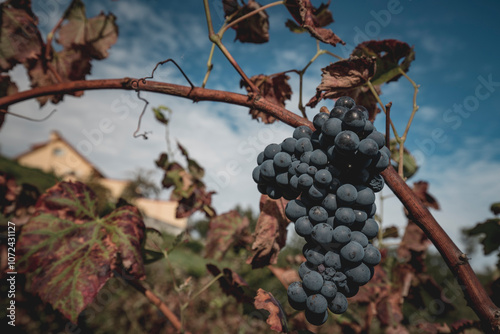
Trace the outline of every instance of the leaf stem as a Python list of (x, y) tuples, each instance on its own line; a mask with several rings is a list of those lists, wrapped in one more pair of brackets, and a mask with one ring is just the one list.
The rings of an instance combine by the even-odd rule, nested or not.
[(263, 6), (258, 8), (253, 11), (248, 13), (229, 23), (229, 24), (222, 28), (220, 32), (221, 36), (226, 32), (228, 28), (232, 27), (242, 21), (268, 8), (275, 6), (284, 4), (283, 0), (279, 1), (277, 1)]
[(214, 53), (215, 48), (215, 44), (213, 42), (212, 44), (209, 56), (207, 63), (207, 71), (205, 75), (204, 79), (201, 86), (203, 88), (205, 88), (207, 82), (210, 74), (213, 68), (213, 64), (212, 61)]
[(221, 278), (225, 275), (224, 274), (223, 271), (216, 276), (189, 299), (190, 300), (181, 306), (181, 310), (183, 310), (187, 308), (190, 302), (191, 302), (194, 300), (202, 293)]
[(402, 67), (398, 67), (399, 72), (411, 83), (414, 88), (413, 103), (413, 109), (410, 117), (405, 130), (402, 137), (403, 142), (406, 140), (410, 127), (415, 115), (419, 108), (416, 101), (418, 92), (419, 90), (419, 85), (416, 84), (401, 68)]
[[(369, 88), (372, 93), (379, 104), (385, 115), (386, 114), (387, 116), (387, 112), (385, 107), (382, 102), (371, 81), (368, 81), (366, 84)], [(395, 126), (390, 118), (388, 118), (393, 131), (394, 135), (397, 141), (400, 138), (395, 127)]]

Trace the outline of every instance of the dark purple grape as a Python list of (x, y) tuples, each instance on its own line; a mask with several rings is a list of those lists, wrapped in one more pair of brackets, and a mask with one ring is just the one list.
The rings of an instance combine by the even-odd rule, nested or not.
[(349, 109), (353, 108), (356, 104), (353, 98), (352, 98), (348, 96), (342, 96), (337, 99), (335, 103), (335, 106), (340, 106), (345, 107)]
[(313, 131), (307, 126), (303, 125), (296, 128), (293, 133), (293, 138), (297, 139), (306, 138), (310, 139)]

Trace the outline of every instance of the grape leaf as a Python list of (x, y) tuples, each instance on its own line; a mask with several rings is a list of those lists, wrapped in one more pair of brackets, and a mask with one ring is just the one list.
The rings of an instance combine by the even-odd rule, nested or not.
[(266, 321), (266, 323), (270, 325), (272, 330), (279, 332), (288, 332), (285, 312), (283, 310), (280, 303), (271, 293), (259, 288), (256, 295), (254, 303), (256, 309), (263, 309), (269, 312), (269, 315)]
[(425, 206), (433, 208), (439, 211), (440, 207), (440, 206), (436, 199), (431, 195), (428, 192), (429, 185), (428, 182), (424, 181), (417, 181), (419, 182), (414, 182), (413, 189), (413, 191), (417, 196), (422, 201)]
[(492, 218), (494, 219), (489, 219), (484, 222), (478, 224), (472, 228), (464, 230), (465, 234), (469, 236), (481, 236), (480, 242), (483, 246), (483, 251), (485, 255), (491, 254), (493, 252), (499, 249), (500, 245), (499, 241), (500, 239), (500, 219), (496, 218)]
[(376, 69), (375, 60), (367, 57), (351, 57), (347, 59), (338, 61), (322, 69), (322, 79), (320, 84), (316, 89), (316, 95), (308, 102), (307, 106), (315, 107), (320, 100), (327, 98), (337, 98), (344, 95), (348, 92), (363, 85), (373, 77)]
[(95, 17), (89, 19), (86, 17), (85, 6), (81, 0), (73, 0), (63, 16), (68, 22), (60, 27), (57, 42), (67, 49), (82, 48), (85, 54), (94, 59), (103, 59), (108, 57), (108, 50), (112, 45), (116, 43), (118, 36), (118, 27), (115, 22), (117, 18), (112, 14), (105, 15), (101, 13)]
[[(415, 159), (413, 155), (409, 151), (406, 147), (404, 147), (403, 158), (403, 174), (405, 178), (409, 178), (413, 176), (417, 172), (419, 168)], [(393, 164), (396, 170), (398, 169), (400, 156), (399, 149), (397, 142), (394, 138), (390, 142), (391, 159), (393, 160)]]
[(232, 247), (238, 245), (246, 245), (251, 242), (249, 232), (248, 234), (249, 219), (240, 215), (238, 211), (233, 210), (212, 218), (209, 223), (209, 228), (205, 250), (206, 250), (206, 257), (216, 258), (220, 260), (224, 257), (227, 251)]
[(130, 206), (119, 207), (103, 218), (98, 216), (96, 196), (89, 187), (80, 182), (60, 182), (50, 189), (39, 198), (34, 215), (23, 228), (18, 243), (18, 272), (26, 274), (30, 283), (30, 290), (40, 296), (43, 301), (49, 303), (69, 319), (76, 323), (79, 314), (93, 299), (111, 276), (115, 268), (122, 266), (134, 277), (138, 279), (144, 278), (144, 270), (141, 252), (141, 244), (144, 234), (144, 224), (137, 208)]
[(496, 202), (498, 203), (493, 203), (490, 207), (490, 209), (494, 215), (496, 215), (500, 214), (500, 202)]
[[(251, 303), (251, 297), (247, 293), (244, 288), (249, 286), (240, 275), (228, 268), (225, 268), (222, 270), (223, 276), (218, 279), (219, 284), (222, 290), (229, 296), (235, 297), (238, 302)], [(221, 270), (216, 266), (212, 264), (207, 264), (206, 266), (208, 271), (215, 277), (221, 274)]]
[[(238, 40), (243, 43), (255, 43), (259, 44), (269, 42), (269, 25), (268, 14), (263, 10), (232, 26), (231, 27), (236, 30), (236, 35), (235, 40)], [(242, 6), (238, 5), (237, 1), (223, 1), (224, 9), (226, 16), (234, 15), (229, 22), (230, 23), (239, 18), (257, 9), (261, 8), (261, 5), (254, 0), (250, 0)]]
[(11, 175), (0, 171), (0, 217), (6, 217), (10, 221), (16, 223), (16, 226), (24, 225), (29, 219), (35, 210), (35, 205), (40, 195), (39, 189), (31, 184), (24, 183), (20, 185), (16, 182), (15, 178)]
[(176, 213), (176, 218), (181, 218), (188, 217), (197, 211), (201, 211), (205, 213), (207, 217), (212, 217), (216, 215), (215, 210), (211, 205), (211, 196), (216, 192), (207, 192), (205, 185), (201, 179), (204, 173), (204, 171), (197, 162), (189, 158), (186, 150), (179, 144), (179, 148), (188, 161), (188, 170), (184, 169), (180, 164), (174, 161), (169, 161), (169, 157), (166, 153), (162, 153), (156, 163), (157, 166), (165, 171), (164, 177), (162, 183), (164, 188), (174, 187), (169, 200), (178, 202)]
[[(278, 105), (285, 107), (285, 100), (291, 100), (292, 90), (287, 81), (291, 78), (285, 74), (281, 74), (273, 76), (267, 76), (262, 74), (251, 77), (250, 79), (259, 89), (261, 95), (268, 100)], [(275, 122), (276, 118), (268, 114), (255, 109), (250, 109), (249, 113), (252, 115), (252, 119), (262, 120), (265, 124), (269, 124)], [(240, 87), (245, 87), (248, 93), (251, 93), (251, 88), (247, 85), (245, 81), (241, 80)]]
[(157, 230), (153, 228), (145, 228), (145, 241), (143, 242), (142, 249), (144, 263), (147, 264), (153, 263), (163, 258), (164, 256), (163, 250), (165, 249), (165, 241), (161, 233)]
[(272, 264), (276, 264), (279, 251), (285, 246), (287, 233), (287, 228), (289, 221), (286, 217), (284, 212), (287, 200), (282, 199), (274, 200), (263, 194), (260, 201), (260, 214), (257, 221), (255, 231), (255, 240), (252, 246), (252, 255), (247, 259), (247, 263), (252, 265), (252, 268), (260, 268)]
[(37, 17), (32, 13), (30, 1), (11, 0), (0, 4), (1, 16), (0, 29), (0, 68), (2, 72), (8, 71), (17, 64), (26, 62), (28, 60), (38, 58), (42, 52), (43, 42), (39, 31), (37, 27), (38, 21)]
[(415, 53), (413, 47), (410, 47), (407, 43), (392, 39), (375, 41), (377, 40), (366, 41), (360, 44), (352, 51), (352, 56), (359, 56), (376, 57), (376, 72), (371, 81), (375, 85), (379, 85), (387, 82), (396, 81), (401, 77), (398, 67), (400, 67), (404, 72), (408, 72), (411, 63), (415, 58)]
[[(345, 45), (345, 42), (340, 39), (332, 30), (323, 28), (321, 28), (333, 22), (334, 22), (331, 12), (328, 10), (329, 2), (326, 4), (321, 4), (319, 8), (314, 8), (310, 1), (311, 0), (286, 0), (285, 4), (287, 8), (292, 16), (300, 26), (301, 28), (305, 29), (315, 38), (324, 43), (334, 46), (338, 43)], [(290, 23), (293, 21), (289, 21), (285, 24), (294, 32), (298, 32), (297, 26)]]

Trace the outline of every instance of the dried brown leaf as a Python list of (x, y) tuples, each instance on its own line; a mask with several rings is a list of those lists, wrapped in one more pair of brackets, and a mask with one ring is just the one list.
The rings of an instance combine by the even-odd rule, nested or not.
[(264, 267), (270, 264), (276, 264), (279, 251), (285, 246), (287, 233), (287, 228), (289, 221), (286, 217), (284, 212), (287, 201), (283, 199), (273, 200), (266, 195), (262, 195), (260, 203), (261, 212), (258, 219), (255, 231), (255, 240), (252, 246), (252, 253), (254, 254), (247, 259), (247, 263), (252, 265), (253, 268), (259, 268)]
[[(268, 14), (263, 10), (232, 26), (232, 28), (236, 30), (236, 35), (235, 40), (238, 40), (243, 43), (255, 43), (259, 44), (269, 42), (269, 25)], [(261, 8), (261, 5), (254, 0), (249, 0), (247, 3), (240, 7), (236, 1), (223, 1), (226, 17), (235, 13), (237, 14), (231, 19), (231, 22), (257, 9)]]
[(228, 268), (225, 268), (221, 271), (216, 265), (210, 264), (206, 265), (208, 271), (215, 277), (222, 273), (224, 275), (218, 279), (219, 284), (221, 288), (227, 295), (235, 297), (238, 302), (251, 303), (252, 299), (246, 292), (243, 288), (249, 286), (240, 275)]
[(274, 297), (271, 293), (259, 288), (256, 295), (254, 303), (256, 309), (263, 309), (269, 312), (269, 316), (265, 322), (270, 325), (272, 330), (279, 332), (287, 332), (286, 317), (284, 312), (279, 302)]
[[(274, 103), (283, 107), (285, 107), (285, 101), (291, 99), (292, 90), (287, 81), (291, 78), (285, 74), (281, 74), (272, 76), (267, 76), (262, 74), (251, 77), (250, 79), (258, 88), (261, 96)], [(261, 120), (266, 124), (274, 123), (277, 119), (271, 115), (255, 109), (250, 109), (249, 113), (251, 114), (253, 119)], [(252, 92), (251, 88), (247, 85), (245, 81), (241, 80), (240, 87), (245, 87), (248, 93)]]

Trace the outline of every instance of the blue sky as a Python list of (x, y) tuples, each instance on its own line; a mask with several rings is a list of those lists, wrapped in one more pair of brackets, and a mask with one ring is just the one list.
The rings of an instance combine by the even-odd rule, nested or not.
[[(425, 180), (430, 181), (430, 191), (441, 202), (442, 210), (435, 212), (437, 220), (461, 247), (460, 229), (490, 217), (489, 204), (500, 199), (500, 131), (500, 66), (497, 60), (500, 49), (500, 3), (492, 0), (473, 3), (462, 1), (449, 2), (394, 0), (388, 1), (333, 1), (330, 7), (336, 23), (328, 26), (348, 44), (344, 47), (321, 46), (345, 58), (357, 43), (369, 39), (395, 38), (414, 46), (417, 55), (409, 71), (410, 77), (421, 86), (417, 102), (420, 107), (409, 134), (407, 146), (417, 156), (421, 169), (409, 182)], [(112, 132), (105, 134), (87, 155), (108, 177), (125, 178), (139, 168), (154, 169), (154, 160), (166, 149), (165, 130), (149, 113), (144, 117), (142, 129), (151, 132), (147, 141), (132, 138), (142, 106), (133, 92), (96, 91), (85, 93), (82, 98), (67, 97), (58, 105), (48, 105), (40, 110), (34, 101), (20, 103), (10, 110), (25, 115), (40, 117), (57, 108), (56, 114), (42, 124), (9, 117), (0, 132), (1, 153), (11, 157), (28, 149), (31, 144), (47, 140), (51, 129), (57, 129), (75, 146), (88, 139), (85, 134), (97, 130), (100, 119), (110, 118), (115, 126)], [(219, 193), (214, 197), (214, 204), (220, 213), (240, 204), (257, 209), (259, 195), (250, 176), (258, 152), (271, 142), (280, 142), (292, 133), (292, 128), (282, 124), (264, 125), (251, 120), (245, 108), (206, 102), (194, 104), (190, 101), (156, 94), (142, 94), (150, 100), (150, 106), (167, 105), (174, 111), (169, 134), (172, 141), (179, 140), (207, 170), (206, 183)], [(156, 63), (167, 58), (174, 58), (197, 86), (202, 82), (210, 49), (202, 1), (120, 1), (87, 2), (88, 16), (110, 11), (116, 15), (120, 31), (119, 41), (111, 48), (109, 59), (93, 63), (91, 78), (143, 77), (148, 75)], [(315, 53), (316, 43), (306, 34), (297, 35), (289, 32), (283, 23), (291, 17), (283, 6), (267, 10), (270, 17), (270, 42), (262, 45), (234, 43), (234, 31), (228, 31), (222, 40), (249, 76), (302, 68)], [(382, 86), (382, 102), (393, 102), (392, 116), (398, 130), (402, 132), (411, 112), (413, 88), (406, 80)], [(206, 87), (240, 92), (239, 77), (216, 49), (213, 71)], [(34, 1), (32, 6), (39, 17), (42, 31), (46, 34), (57, 21), (69, 1)], [(304, 101), (314, 95), (316, 86), (320, 83), (320, 69), (336, 59), (324, 54), (309, 68), (304, 80)], [(397, 226), (402, 230), (406, 223), (400, 202), (390, 197), (384, 204), (384, 224)], [(157, 73), (155, 80), (186, 84), (174, 66), (163, 66)], [(298, 112), (298, 77), (292, 73), (290, 77), (294, 94), (287, 104), (289, 110)], [(221, 0), (209, 0), (216, 31), (222, 23)], [(11, 74), (22, 90), (30, 87), (23, 68), (16, 67)], [(495, 262), (495, 257), (485, 258), (478, 252), (471, 263), (477, 267)], [(381, 115), (375, 125), (382, 130), (384, 120)], [(311, 118), (319, 110), (310, 108), (307, 115)], [(332, 106), (331, 100), (319, 105)]]

